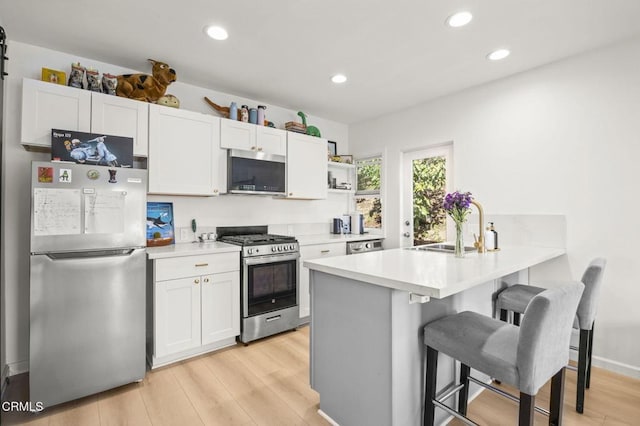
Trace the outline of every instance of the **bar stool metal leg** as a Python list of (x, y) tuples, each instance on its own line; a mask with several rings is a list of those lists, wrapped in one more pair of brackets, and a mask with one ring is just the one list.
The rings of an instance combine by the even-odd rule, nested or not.
[(576, 411), (583, 414), (584, 408), (584, 399), (586, 386), (587, 364), (588, 349), (590, 331), (588, 330), (581, 329), (580, 332), (578, 354), (577, 381), (576, 407)]
[(460, 391), (458, 398), (458, 411), (462, 414), (466, 416), (467, 414), (468, 401), (469, 387), (469, 382), (468, 378), (470, 374), (470, 367), (464, 364), (461, 364), (460, 377), (460, 384), (465, 385)]
[(549, 425), (559, 426), (562, 422), (563, 412), (563, 403), (564, 387), (565, 373), (566, 369), (563, 368), (553, 376), (551, 386), (550, 412), (549, 419)]
[(426, 347), (427, 357), (427, 362), (425, 378), (425, 399), (424, 418), (423, 422), (424, 426), (433, 426), (435, 421), (435, 406), (433, 401), (436, 397), (437, 362), (438, 355), (438, 351), (428, 346)]

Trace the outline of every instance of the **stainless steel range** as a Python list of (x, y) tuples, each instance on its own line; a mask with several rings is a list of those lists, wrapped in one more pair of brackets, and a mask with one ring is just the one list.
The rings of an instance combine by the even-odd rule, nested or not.
[(219, 241), (242, 246), (241, 257), (241, 331), (240, 340), (244, 343), (292, 329), (299, 325), (298, 267), (299, 247), (295, 237), (267, 234), (267, 226), (253, 226), (251, 227), (218, 227), (217, 232)]

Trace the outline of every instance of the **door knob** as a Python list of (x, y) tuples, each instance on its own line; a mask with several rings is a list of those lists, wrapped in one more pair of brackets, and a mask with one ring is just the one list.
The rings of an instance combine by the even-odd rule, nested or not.
[(408, 220), (406, 220), (405, 223), (406, 226), (410, 226), (411, 222)]
[(404, 237), (408, 238), (412, 235), (408, 232), (405, 232), (403, 235)]

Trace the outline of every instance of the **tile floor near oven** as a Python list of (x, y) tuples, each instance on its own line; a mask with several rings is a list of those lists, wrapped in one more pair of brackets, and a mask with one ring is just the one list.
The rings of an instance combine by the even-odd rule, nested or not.
[[(39, 414), (2, 413), (2, 425), (28, 424), (33, 425), (177, 425), (183, 426), (200, 425), (329, 425), (318, 413), (319, 395), (309, 387), (309, 327), (301, 327), (296, 331), (288, 332), (254, 342), (247, 346), (239, 345), (149, 372), (143, 382), (125, 386), (54, 407)], [(594, 367), (591, 389), (586, 392), (585, 413), (581, 415), (575, 412), (575, 372), (567, 372), (564, 411), (564, 425), (637, 425), (640, 418), (640, 381)], [(487, 390), (469, 405), (469, 416), (482, 425), (515, 425), (517, 421), (517, 405)], [(12, 376), (5, 400), (28, 400), (26, 375)], [(542, 406), (548, 405), (548, 385), (539, 392), (538, 404)], [(535, 425), (545, 425), (548, 419), (536, 412)]]

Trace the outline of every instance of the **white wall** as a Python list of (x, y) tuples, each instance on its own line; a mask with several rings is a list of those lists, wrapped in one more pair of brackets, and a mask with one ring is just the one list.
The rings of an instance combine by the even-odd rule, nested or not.
[[(71, 63), (77, 61), (86, 66), (92, 66), (102, 72), (117, 74), (134, 71), (93, 60), (12, 41), (10, 45), (9, 78), (6, 85), (5, 124), (2, 171), (3, 175), (2, 189), (3, 223), (5, 234), (2, 249), (5, 265), (3, 272), (6, 286), (6, 323), (6, 361), (11, 368), (12, 375), (26, 370), (28, 366), (29, 320), (29, 261), (30, 161), (35, 160), (47, 160), (51, 155), (27, 152), (20, 144), (21, 102), (22, 77), (40, 79), (41, 67), (63, 70), (68, 74)], [(330, 220), (333, 216), (346, 212), (348, 207), (346, 196), (342, 194), (329, 194), (329, 199), (320, 201), (280, 200), (259, 196), (222, 196), (218, 198), (196, 197), (166, 197), (154, 196), (149, 199), (173, 201), (176, 227), (188, 227), (192, 218), (196, 218), (201, 229), (223, 225), (244, 225), (325, 222), (328, 233)], [(180, 82), (180, 64), (171, 64), (177, 71), (178, 81), (170, 86), (167, 92), (176, 95), (181, 101), (181, 108), (217, 115), (202, 99), (205, 95), (220, 105), (228, 105), (231, 101), (252, 106), (259, 104), (267, 105), (266, 117), (282, 129), (285, 121), (301, 121), (296, 112), (260, 102), (193, 86)], [(344, 124), (309, 116), (308, 123), (317, 126), (326, 138), (337, 141), (340, 153), (348, 153), (348, 127)], [(150, 73), (150, 65), (142, 71)], [(141, 65), (145, 57), (141, 56)]]
[(558, 264), (535, 268), (531, 279), (542, 278), (578, 279), (587, 263), (595, 256), (605, 256), (608, 261), (595, 331), (594, 363), (640, 378), (640, 284), (640, 263), (636, 258), (640, 232), (638, 225), (640, 170), (640, 128), (637, 123), (640, 116), (640, 38), (631, 41), (569, 59), (405, 110), (399, 113), (350, 126), (350, 142), (353, 153), (359, 156), (386, 149), (386, 217), (388, 246), (399, 246), (401, 230), (401, 151), (450, 141), (454, 143), (454, 188), (471, 191), (489, 214), (566, 214), (567, 228), (567, 256)]

